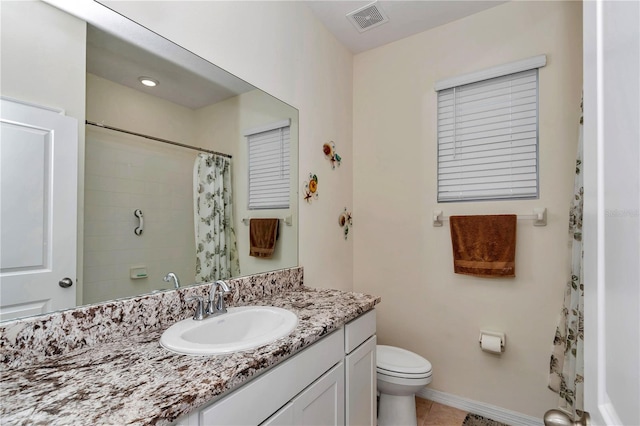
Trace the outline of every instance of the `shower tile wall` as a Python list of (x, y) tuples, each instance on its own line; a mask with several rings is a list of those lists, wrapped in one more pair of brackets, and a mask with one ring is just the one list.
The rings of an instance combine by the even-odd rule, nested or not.
[[(161, 279), (170, 271), (175, 272), (181, 279), (183, 284), (192, 284), (195, 273), (195, 247), (194, 240), (192, 176), (196, 152), (107, 130), (87, 126), (86, 143), (84, 249), (84, 290), (83, 303), (89, 303), (147, 292), (155, 289), (171, 287)], [(148, 278), (130, 279), (130, 267), (147, 266)], [(138, 225), (138, 219), (133, 215), (136, 209), (142, 210), (144, 217), (144, 233), (140, 236), (135, 235), (134, 230)]]

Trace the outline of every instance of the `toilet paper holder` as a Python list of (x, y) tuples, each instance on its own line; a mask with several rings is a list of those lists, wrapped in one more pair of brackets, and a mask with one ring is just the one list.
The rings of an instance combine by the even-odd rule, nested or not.
[(482, 338), (483, 336), (487, 336), (498, 337), (500, 340), (500, 351), (503, 352), (505, 351), (506, 341), (506, 334), (503, 332), (492, 331), (486, 330), (481, 330), (480, 332), (479, 341), (479, 345), (482, 350)]

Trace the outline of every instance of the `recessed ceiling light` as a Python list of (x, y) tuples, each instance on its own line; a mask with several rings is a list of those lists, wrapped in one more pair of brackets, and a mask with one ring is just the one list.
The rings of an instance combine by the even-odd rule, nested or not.
[(158, 85), (159, 83), (158, 81), (152, 78), (142, 76), (137, 79), (144, 85), (150, 87), (154, 87)]

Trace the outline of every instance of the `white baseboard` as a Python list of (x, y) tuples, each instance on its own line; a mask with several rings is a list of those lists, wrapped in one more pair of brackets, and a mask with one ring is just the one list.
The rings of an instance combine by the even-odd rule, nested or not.
[(544, 424), (542, 419), (530, 416), (506, 409), (481, 402), (468, 399), (428, 388), (424, 388), (416, 394), (416, 396), (456, 408), (513, 426), (540, 426)]

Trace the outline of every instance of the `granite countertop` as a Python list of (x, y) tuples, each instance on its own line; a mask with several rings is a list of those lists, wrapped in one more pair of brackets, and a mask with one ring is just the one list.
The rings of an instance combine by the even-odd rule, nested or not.
[(0, 424), (62, 424), (123, 425), (168, 424), (226, 392), (237, 387), (374, 307), (381, 299), (371, 296), (337, 290), (300, 287), (294, 290), (264, 296), (246, 304), (275, 306), (288, 309), (297, 314), (299, 322), (294, 331), (288, 336), (254, 350), (225, 355), (198, 357), (175, 354), (159, 346), (160, 337), (165, 328), (133, 334), (116, 341), (78, 349), (29, 365), (0, 369), (2, 381), (0, 385)]

